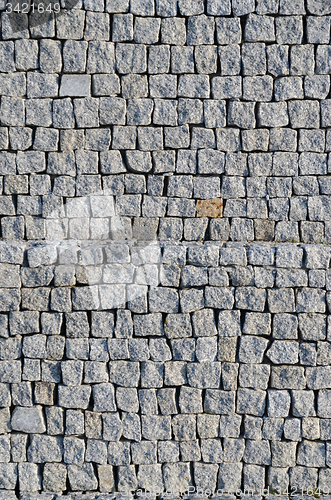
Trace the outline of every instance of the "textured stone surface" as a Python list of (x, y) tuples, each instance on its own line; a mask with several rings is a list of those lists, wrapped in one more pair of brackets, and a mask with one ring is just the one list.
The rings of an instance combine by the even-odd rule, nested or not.
[[(71, 310), (70, 294), (65, 295), (64, 309), (59, 308), (61, 295), (47, 307), (43, 293), (39, 292), (29, 298), (36, 311), (3, 311), (1, 316), (0, 373), (1, 428), (4, 436), (1, 442), (1, 455), (7, 464), (5, 488), (15, 483), (15, 469), (9, 468), (11, 457), (19, 462), (27, 455), (30, 465), (20, 467), (22, 489), (67, 492), (67, 479), (73, 492), (81, 488), (98, 489), (102, 492), (142, 485), (159, 489), (165, 483), (178, 485), (183, 473), (187, 484), (211, 486), (233, 482), (257, 488), (266, 480), (276, 484), (287, 484), (285, 469), (289, 467), (300, 481), (329, 462), (324, 442), (329, 439), (330, 395), (331, 378), (327, 308), (329, 301), (329, 252), (326, 246), (258, 244), (219, 245), (197, 242), (189, 246), (169, 244), (136, 247), (122, 242), (82, 248), (78, 257), (77, 248), (64, 243), (53, 246), (12, 244), (3, 255), (2, 273), (18, 269), (22, 261), (20, 248), (27, 252), (29, 266), (24, 268), (22, 294), (25, 290), (45, 291), (54, 274), (61, 284), (74, 285), (73, 277), (82, 282), (79, 302), (73, 289), (73, 306), (80, 304), (84, 310)], [(114, 275), (114, 291), (125, 290), (132, 295), (125, 308), (110, 312), (102, 310), (102, 302), (93, 300), (99, 285), (87, 285), (82, 271), (92, 266), (107, 281)], [(203, 459), (200, 466), (194, 465), (192, 477), (180, 466)], [(125, 298), (119, 294), (114, 303), (115, 307)], [(135, 284), (132, 270), (137, 273), (139, 285)], [(261, 281), (266, 279), (268, 284), (267, 294)], [(41, 476), (38, 466), (47, 463)], [(97, 473), (89, 467), (91, 463), (97, 464)], [(71, 271), (78, 261), (80, 272)], [(179, 469), (161, 464), (180, 464)], [(91, 208), (97, 211), (97, 196)], [(5, 435), (13, 430), (11, 442)], [(139, 466), (136, 476), (131, 464)], [(67, 288), (55, 286), (55, 291)]]
[(283, 500), (292, 492), (306, 498), (330, 494), (331, 480), (331, 319), (331, 196), (330, 1), (317, 0), (85, 0), (72, 7), (61, 3), (61, 14), (15, 13), (20, 25), (14, 29), (12, 14), (1, 12), (0, 52), (0, 499), (52, 500), (63, 495), (81, 500), (141, 497), (139, 490), (151, 490), (151, 498), (165, 498), (164, 489), (172, 490), (171, 498), (239, 498), (246, 488), (258, 500), (278, 491)]

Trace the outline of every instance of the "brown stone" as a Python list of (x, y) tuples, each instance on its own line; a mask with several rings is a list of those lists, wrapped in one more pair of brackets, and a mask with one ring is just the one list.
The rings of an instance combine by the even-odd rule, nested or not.
[(79, 284), (89, 284), (87, 274), (87, 272), (84, 266), (77, 265), (76, 268), (76, 279)]
[(222, 217), (223, 213), (223, 200), (220, 198), (216, 198), (214, 199), (202, 200), (198, 200), (196, 204), (196, 209), (197, 217), (206, 217), (217, 218)]
[(55, 383), (49, 382), (36, 382), (35, 385), (35, 401), (37, 404), (52, 405), (54, 404), (54, 395)]
[(85, 414), (85, 433), (87, 438), (96, 439), (102, 439), (102, 428), (101, 413), (95, 412), (86, 411)]
[(255, 239), (258, 241), (273, 241), (274, 239), (274, 231), (275, 223), (276, 222), (262, 219), (255, 219), (254, 222), (255, 235)]
[(114, 491), (114, 486), (113, 467), (110, 465), (98, 465), (99, 489), (100, 488), (101, 493), (110, 493)]
[(237, 337), (228, 337), (224, 338), (220, 338), (219, 340), (218, 347), (217, 361), (229, 362), (234, 363), (236, 358)]

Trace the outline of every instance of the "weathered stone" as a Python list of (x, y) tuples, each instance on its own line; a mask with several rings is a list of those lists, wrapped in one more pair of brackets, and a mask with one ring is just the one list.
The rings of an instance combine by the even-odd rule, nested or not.
[(211, 217), (215, 218), (222, 217), (223, 213), (223, 202), (221, 198), (217, 199), (207, 200), (198, 200), (196, 205), (197, 217)]
[(71, 487), (73, 491), (77, 491), (95, 490), (98, 486), (98, 482), (95, 476), (92, 464), (87, 463), (81, 466), (77, 465), (68, 465), (68, 476)]
[(46, 431), (46, 428), (42, 411), (42, 407), (38, 406), (28, 408), (22, 408), (18, 407), (14, 410), (11, 423), (13, 429), (20, 432), (35, 433), (42, 433)]

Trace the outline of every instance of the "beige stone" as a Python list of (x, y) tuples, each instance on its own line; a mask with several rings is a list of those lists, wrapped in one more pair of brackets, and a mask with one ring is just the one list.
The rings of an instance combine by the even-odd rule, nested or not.
[(202, 200), (198, 200), (196, 205), (196, 209), (197, 217), (208, 217), (217, 218), (222, 217), (223, 213), (223, 200), (220, 198), (213, 198), (215, 199)]

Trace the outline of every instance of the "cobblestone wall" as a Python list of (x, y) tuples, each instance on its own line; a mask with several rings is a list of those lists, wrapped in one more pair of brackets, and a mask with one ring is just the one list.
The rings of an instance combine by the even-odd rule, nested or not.
[(63, 0), (61, 15), (55, 15), (56, 3), (40, 3), (49, 13), (22, 13), (23, 4), (13, 1), (1, 6), (0, 89), (0, 500), (53, 500), (62, 495), (84, 500), (122, 498), (147, 490), (164, 498), (167, 489), (172, 499), (199, 492), (199, 496), (252, 491), (258, 500), (266, 487), (274, 493), (331, 494), (331, 97), (330, 0), (79, 0), (74, 8)]

